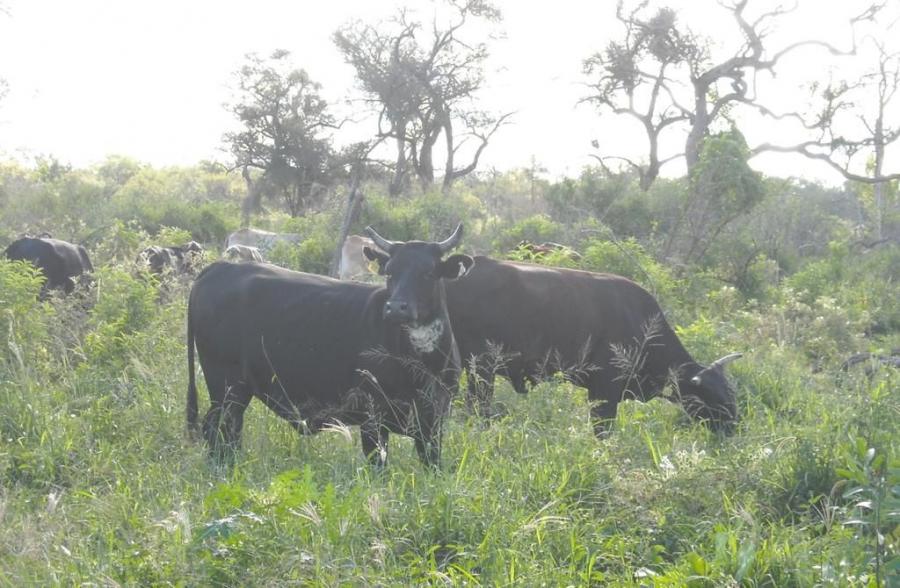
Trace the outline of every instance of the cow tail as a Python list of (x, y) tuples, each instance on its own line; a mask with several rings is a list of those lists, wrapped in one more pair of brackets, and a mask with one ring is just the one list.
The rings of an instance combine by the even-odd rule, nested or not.
[(188, 385), (186, 409), (186, 415), (188, 431), (192, 434), (197, 431), (198, 409), (198, 404), (195, 380), (194, 341), (194, 337), (192, 317), (192, 305), (189, 300), (187, 315), (187, 348), (188, 370)]

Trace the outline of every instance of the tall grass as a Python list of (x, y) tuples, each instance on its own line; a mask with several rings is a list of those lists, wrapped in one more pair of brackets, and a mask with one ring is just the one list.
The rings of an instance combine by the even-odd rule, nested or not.
[(38, 281), (23, 265), (0, 262), (0, 338), (0, 585), (418, 585), (875, 586), (896, 584), (900, 536), (895, 505), (900, 416), (899, 375), (887, 369), (873, 375), (812, 370), (804, 337), (773, 342), (764, 326), (770, 309), (746, 308), (736, 317), (702, 317), (678, 331), (688, 347), (704, 360), (726, 347), (750, 352), (732, 368), (743, 419), (735, 436), (721, 437), (690, 421), (678, 406), (660, 398), (648, 403), (624, 402), (610, 437), (597, 441), (591, 431), (586, 393), (557, 378), (540, 384), (523, 398), (502, 381), (497, 393), (508, 414), (488, 425), (467, 413), (459, 401), (445, 433), (443, 468), (437, 473), (421, 468), (410, 439), (392, 436), (390, 468), (374, 472), (361, 454), (357, 431), (339, 428), (302, 438), (257, 402), (248, 409), (243, 448), (233, 469), (217, 469), (184, 433), (184, 397), (187, 379), (184, 340), (185, 286), (174, 285), (160, 303), (159, 285), (113, 268), (101, 271), (97, 290), (87, 295), (90, 312), (73, 300), (35, 301)]

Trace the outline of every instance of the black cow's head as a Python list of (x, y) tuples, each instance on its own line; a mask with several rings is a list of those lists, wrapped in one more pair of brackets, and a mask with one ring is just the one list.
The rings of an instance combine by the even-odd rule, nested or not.
[(727, 364), (741, 357), (741, 353), (732, 353), (715, 361), (707, 367), (703, 367), (687, 383), (683, 383), (681, 391), (684, 404), (689, 413), (696, 418), (705, 420), (713, 430), (731, 433), (739, 417), (737, 407), (736, 396), (726, 377), (724, 369)]
[(455, 254), (443, 260), (443, 256), (458, 244), (462, 236), (461, 222), (449, 238), (439, 243), (418, 241), (394, 242), (384, 239), (371, 227), (366, 227), (366, 232), (381, 251), (364, 246), (363, 251), (367, 258), (378, 262), (380, 274), (387, 276), (388, 299), (384, 308), (384, 318), (392, 322), (407, 324), (425, 324), (437, 319), (445, 303), (441, 279), (454, 279), (465, 274), (475, 261), (469, 255)]

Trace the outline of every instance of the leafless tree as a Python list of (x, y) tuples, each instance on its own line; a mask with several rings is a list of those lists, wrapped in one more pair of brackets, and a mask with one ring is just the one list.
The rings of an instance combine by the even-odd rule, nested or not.
[(876, 17), (889, 25), (863, 38), (863, 43), (868, 49), (869, 66), (862, 75), (856, 75), (854, 79), (832, 79), (828, 83), (811, 85), (811, 91), (818, 105), (806, 113), (789, 113), (781, 117), (791, 117), (800, 122), (810, 136), (799, 143), (789, 145), (765, 143), (754, 148), (754, 154), (770, 151), (800, 154), (810, 159), (820, 161), (839, 173), (847, 180), (871, 186), (874, 214), (874, 236), (876, 241), (883, 239), (884, 221), (888, 193), (900, 178), (900, 171), (885, 171), (888, 151), (900, 138), (900, 122), (897, 118), (897, 95), (900, 88), (900, 48), (889, 48), (888, 41), (896, 36), (900, 14), (895, 5), (893, 15), (887, 14), (888, 2), (884, 0), (873, 4), (853, 20), (857, 23), (875, 21)]
[[(699, 161), (703, 143), (714, 123), (736, 106), (745, 105), (768, 113), (772, 112), (757, 91), (757, 76), (763, 72), (773, 73), (781, 59), (803, 46), (815, 46), (835, 55), (853, 53), (855, 45), (844, 51), (822, 40), (801, 40), (776, 49), (768, 47), (767, 33), (773, 22), (793, 9), (780, 6), (751, 18), (748, 14), (749, 0), (719, 0), (718, 5), (729, 12), (743, 42), (726, 58), (714, 61), (709, 41), (680, 23), (674, 10), (663, 7), (647, 15), (649, 0), (644, 0), (628, 12), (620, 0), (615, 15), (624, 28), (623, 38), (610, 43), (605, 50), (587, 58), (584, 72), (595, 79), (589, 84), (593, 92), (583, 100), (597, 105), (600, 110), (633, 117), (644, 126), (649, 145), (647, 164), (640, 164), (620, 156), (600, 154), (599, 160), (622, 159), (639, 174), (642, 188), (647, 189), (656, 178), (662, 165), (684, 155), (690, 178)], [(683, 152), (662, 157), (658, 152), (660, 136), (666, 129), (687, 129)]]

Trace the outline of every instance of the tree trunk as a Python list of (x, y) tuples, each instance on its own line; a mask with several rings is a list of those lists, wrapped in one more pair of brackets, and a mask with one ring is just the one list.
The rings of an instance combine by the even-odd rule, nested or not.
[[(885, 154), (884, 121), (884, 102), (879, 100), (879, 112), (876, 121), (874, 139), (875, 156), (874, 167), (874, 177), (882, 177)], [(886, 182), (879, 182), (873, 185), (874, 207), (875, 240), (880, 242), (883, 238), (884, 210), (885, 197)]]
[(256, 209), (258, 205), (257, 190), (257, 184), (253, 182), (249, 172), (249, 168), (245, 166), (242, 170), (242, 177), (244, 178), (247, 188), (247, 193), (242, 203), (241, 228), (249, 228), (252, 214)]
[(359, 215), (364, 195), (360, 187), (359, 173), (354, 172), (347, 198), (347, 204), (339, 231), (337, 245), (330, 264), (329, 273), (332, 277), (338, 277), (340, 262), (342, 255), (343, 244), (347, 237), (351, 227)]
[(658, 140), (659, 130), (654, 128), (651, 120), (648, 119), (644, 122), (649, 142), (649, 161), (646, 169), (641, 175), (639, 179), (640, 187), (642, 191), (646, 192), (658, 176), (660, 171), (660, 167), (658, 147)]
[(452, 125), (450, 118), (444, 113), (442, 124), (444, 130), (446, 147), (447, 151), (444, 176), (443, 181), (442, 190), (444, 194), (448, 193), (454, 179), (454, 139)]
[(440, 125), (435, 129), (423, 129), (423, 139), (419, 151), (417, 174), (422, 186), (423, 190), (427, 190), (434, 182), (434, 173), (433, 150), (434, 145), (438, 138), (441, 130)]
[(707, 99), (709, 88), (708, 84), (701, 79), (694, 79), (695, 106), (691, 121), (691, 128), (685, 146), (685, 155), (689, 182), (692, 181), (692, 173), (699, 162), (703, 141), (708, 132), (711, 123)]
[(406, 122), (398, 124), (396, 141), (397, 143), (397, 154), (396, 165), (393, 178), (389, 186), (389, 196), (395, 196), (403, 192), (405, 186), (408, 173), (408, 167), (406, 139)]

